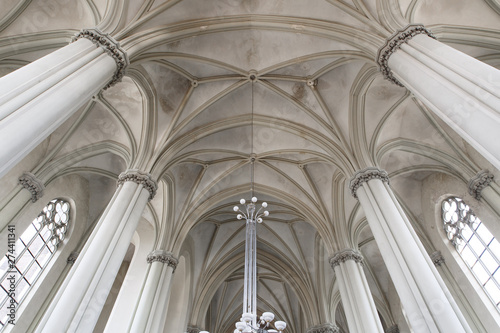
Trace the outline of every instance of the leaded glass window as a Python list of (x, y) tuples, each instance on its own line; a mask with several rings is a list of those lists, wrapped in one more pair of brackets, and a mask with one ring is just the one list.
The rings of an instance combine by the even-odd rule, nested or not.
[[(70, 204), (64, 200), (58, 199), (54, 199), (47, 204), (38, 216), (9, 248), (8, 252), (0, 261), (0, 330), (7, 326), (9, 319), (10, 307), (17, 309), (47, 265), (60, 244), (64, 239), (68, 226), (70, 215)], [(15, 227), (9, 226), (9, 234), (15, 235)]]
[(458, 252), (473, 274), (497, 308), (500, 312), (500, 259), (500, 244), (482, 222), (462, 199), (455, 197), (451, 197), (443, 201), (442, 206), (442, 216), (445, 230), (449, 239), (453, 244)]

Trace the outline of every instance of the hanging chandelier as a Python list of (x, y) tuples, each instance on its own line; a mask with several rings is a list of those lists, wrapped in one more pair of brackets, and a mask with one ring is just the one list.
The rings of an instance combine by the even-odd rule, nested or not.
[[(243, 210), (238, 206), (234, 206), (233, 210), (238, 213), (237, 220), (246, 220), (245, 256), (244, 279), (243, 312), (239, 322), (235, 324), (236, 328), (233, 333), (283, 333), (287, 324), (283, 321), (274, 321), (274, 314), (270, 312), (264, 312), (257, 320), (257, 247), (256, 224), (264, 222), (262, 218), (270, 214), (266, 209), (268, 205), (265, 201), (261, 205), (257, 210), (257, 203), (258, 199), (254, 195), (254, 165), (256, 158), (253, 152), (253, 84), (255, 80), (255, 75), (251, 74), (250, 78), (252, 82), (252, 99), (251, 108), (252, 112), (251, 129), (251, 156), (250, 160), (251, 170), (251, 199), (248, 203), (245, 199), (240, 199), (240, 204), (244, 206)], [(210, 333), (207, 331), (202, 331), (199, 333)]]
[(257, 197), (253, 196), (248, 204), (244, 198), (240, 200), (240, 205), (245, 205), (242, 211), (239, 206), (234, 206), (233, 210), (238, 213), (237, 218), (239, 220), (245, 219), (246, 223), (245, 256), (244, 288), (243, 303), (243, 313), (240, 321), (235, 324), (236, 328), (234, 333), (246, 332), (265, 333), (277, 332), (282, 333), (286, 326), (285, 321), (277, 321), (273, 323), (274, 318), (274, 314), (270, 312), (264, 312), (257, 321), (257, 247), (256, 224), (263, 222), (262, 216), (268, 216), (269, 212), (265, 210), (268, 206), (266, 202), (262, 202), (260, 207), (257, 211)]

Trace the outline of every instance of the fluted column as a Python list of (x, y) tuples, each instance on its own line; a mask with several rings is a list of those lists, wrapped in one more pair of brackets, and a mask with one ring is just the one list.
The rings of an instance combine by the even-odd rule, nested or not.
[(28, 201), (35, 202), (43, 196), (45, 188), (43, 182), (37, 178), (34, 174), (25, 171), (19, 178), (18, 183), (21, 187), (21, 189), (15, 193), (12, 197), (8, 198), (2, 202), (0, 214), (0, 240), (3, 240), (3, 235), (6, 231), (5, 230), (6, 226), (10, 223)]
[(312, 327), (307, 330), (307, 333), (339, 333), (340, 331), (340, 329), (336, 326), (332, 324), (328, 323), (327, 324), (319, 325)]
[(0, 152), (0, 178), (4, 175), (15, 165), (75, 112), (102, 89), (110, 86), (121, 79), (128, 64), (128, 59), (126, 54), (112, 37), (95, 29), (82, 30), (74, 39), (74, 42), (36, 61), (0, 78), (0, 141), (2, 145)]
[(335, 272), (338, 283), (342, 301), (346, 315), (350, 333), (376, 332), (383, 333), (383, 328), (378, 315), (363, 269), (363, 256), (357, 251), (350, 249), (345, 249), (335, 254), (329, 261)]
[(431, 33), (421, 25), (410, 25), (404, 29), (394, 34), (379, 51), (377, 59), (381, 70), (386, 78), (397, 84), (407, 88), (436, 114), (496, 167), (500, 169), (500, 105), (500, 71), (436, 40)]
[(147, 256), (147, 261), (150, 265), (149, 270), (136, 313), (135, 313), (130, 332), (134, 333), (153, 332), (162, 332), (165, 323), (170, 291), (172, 276), (178, 263), (178, 259), (174, 257), (172, 253), (162, 250), (155, 250)]
[(356, 173), (350, 182), (351, 194), (358, 199), (365, 213), (370, 227), (401, 301), (411, 327), (415, 333), (448, 332), (471, 332), (469, 326), (439, 275), (390, 187), (387, 172), (375, 168), (368, 168)]
[(65, 333), (70, 332), (92, 332), (120, 267), (147, 202), (154, 197), (157, 187), (156, 183), (149, 174), (134, 170), (129, 170), (119, 176), (117, 189), (84, 247), (80, 253), (71, 270), (38, 326), (35, 332)]
[(487, 170), (480, 170), (475, 176), (471, 178), (468, 184), (469, 195), (470, 194), (478, 200), (482, 199), (500, 216), (500, 189), (496, 183), (495, 184), (494, 175)]

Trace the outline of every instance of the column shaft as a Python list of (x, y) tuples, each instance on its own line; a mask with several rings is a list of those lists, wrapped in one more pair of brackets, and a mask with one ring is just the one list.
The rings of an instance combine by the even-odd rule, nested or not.
[(133, 321), (130, 332), (134, 333), (151, 332), (161, 332), (165, 325), (166, 316), (167, 312), (172, 276), (178, 261), (171, 253), (159, 250), (153, 252), (148, 256), (148, 260), (151, 264), (136, 312)]
[[(120, 266), (122, 262), (146, 204), (153, 192), (139, 181), (128, 181), (132, 179), (124, 179), (122, 184), (118, 188), (74, 265), (46, 313), (37, 328), (36, 332), (92, 332)], [(152, 182), (148, 175), (138, 173), (141, 179)], [(128, 173), (124, 176), (132, 175), (137, 173)]]
[(388, 270), (402, 303), (411, 327), (416, 333), (443, 332), (471, 332), (468, 325), (428, 256), (405, 214), (389, 186), (379, 178), (375, 177), (362, 179), (363, 177), (377, 172), (382, 173), (387, 177), (386, 173), (373, 168), (359, 172), (351, 182), (351, 189), (358, 180), (358, 187), (354, 186), (354, 190), (366, 215), (369, 224)]
[(120, 45), (108, 36), (97, 31), (85, 31), (80, 34), (85, 37), (30, 64), (12, 73), (0, 78), (0, 142), (7, 142), (0, 151), (0, 178), (4, 175), (34, 148), (103, 88), (108, 86), (121, 78), (124, 68), (128, 62), (126, 55), (122, 50), (118, 51)]
[(383, 328), (378, 315), (368, 283), (361, 264), (362, 256), (358, 252), (351, 250), (345, 250), (338, 253), (329, 260), (335, 271), (348, 324), (350, 332), (354, 333), (373, 332), (384, 333)]
[[(390, 40), (402, 43), (395, 48), (385, 47), (385, 55), (381, 55), (386, 61), (386, 67), (382, 66), (384, 72), (391, 71), (388, 77), (403, 85), (422, 101), (437, 115), (452, 128), (498, 169), (500, 169), (500, 147), (497, 143), (500, 139), (500, 75), (500, 71), (438, 41), (430, 37), (414, 27), (409, 27), (404, 31)], [(421, 34), (412, 35), (416, 31)]]

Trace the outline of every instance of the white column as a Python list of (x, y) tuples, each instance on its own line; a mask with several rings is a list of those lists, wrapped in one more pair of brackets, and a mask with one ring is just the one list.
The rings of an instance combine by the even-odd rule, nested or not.
[(353, 333), (359, 332), (384, 333), (383, 328), (381, 323), (362, 267), (363, 257), (360, 252), (350, 249), (345, 249), (335, 254), (329, 261), (335, 272), (338, 283), (342, 301), (346, 315), (349, 331)]
[(410, 25), (402, 31), (395, 33), (379, 51), (377, 60), (384, 75), (396, 84), (404, 86), (429, 107), (436, 114), (496, 167), (500, 169), (500, 101), (500, 71), (434, 39), (431, 33), (422, 26)]
[(157, 250), (149, 254), (147, 258), (148, 263), (150, 263), (150, 267), (137, 309), (131, 327), (130, 332), (134, 333), (153, 332), (162, 332), (165, 325), (168, 303), (169, 299), (172, 276), (178, 263), (178, 259), (174, 257), (172, 253), (161, 250)]
[(487, 170), (481, 170), (472, 178), (470, 180), (468, 184), (469, 193), (473, 196), (478, 200), (484, 199), (485, 202), (500, 216), (500, 198), (499, 189), (494, 180), (494, 175)]
[(72, 332), (92, 332), (130, 243), (147, 202), (154, 196), (157, 186), (155, 181), (151, 179), (150, 175), (136, 170), (129, 170), (119, 176), (117, 190), (101, 217), (98, 223), (78, 257), (74, 265), (37, 328), (35, 332), (67, 333)]
[[(19, 178), (18, 182), (21, 187), (12, 197), (8, 198), (2, 202), (2, 205), (0, 213), (0, 234), (3, 234), (6, 227), (19, 212), (28, 201), (35, 202), (43, 196), (45, 187), (42, 181), (36, 178), (36, 176), (28, 172), (24, 172)], [(0, 236), (0, 241), (4, 238)]]
[(463, 332), (472, 332), (431, 261), (390, 187), (387, 172), (375, 168), (368, 168), (356, 173), (349, 183), (352, 195), (358, 199), (366, 215), (370, 227), (401, 301), (411, 328), (415, 333), (450, 332), (458, 333)]
[(3, 144), (0, 153), (0, 178), (4, 175), (15, 165), (92, 97), (102, 89), (110, 86), (121, 79), (128, 64), (126, 53), (122, 50), (117, 42), (108, 35), (94, 29), (84, 30), (75, 37), (76, 41), (69, 45), (42, 58), (12, 73), (0, 78), (0, 140)]

